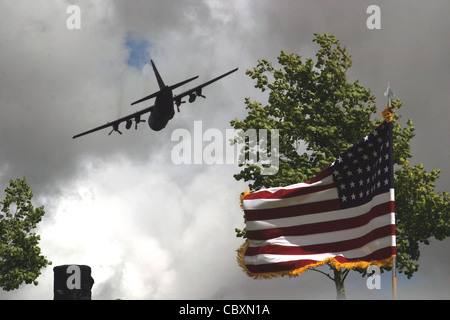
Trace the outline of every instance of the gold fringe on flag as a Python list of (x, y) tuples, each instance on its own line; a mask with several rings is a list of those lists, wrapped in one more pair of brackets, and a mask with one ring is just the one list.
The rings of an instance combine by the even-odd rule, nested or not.
[(246, 195), (247, 195), (251, 192), (249, 190), (245, 190), (247, 191), (242, 192), (240, 196), (239, 203), (241, 208), (243, 209), (243, 201)]
[(379, 267), (387, 267), (392, 265), (392, 259), (396, 256), (394, 255), (389, 258), (381, 260), (375, 260), (368, 262), (365, 261), (341, 263), (332, 257), (326, 259), (310, 265), (297, 269), (289, 271), (285, 271), (262, 273), (253, 273), (246, 267), (244, 259), (245, 253), (249, 245), (248, 241), (245, 241), (243, 245), (237, 250), (237, 261), (240, 267), (242, 267), (249, 277), (256, 279), (269, 279), (282, 276), (295, 277), (305, 272), (309, 269), (330, 263), (334, 267), (338, 270), (344, 268), (348, 269), (361, 268), (365, 269), (372, 265), (376, 265)]

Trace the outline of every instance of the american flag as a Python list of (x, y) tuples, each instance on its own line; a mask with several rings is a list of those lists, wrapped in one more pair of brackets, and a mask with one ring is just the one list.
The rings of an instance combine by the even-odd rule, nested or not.
[(239, 251), (238, 258), (241, 265), (251, 277), (268, 277), (280, 275), (295, 275), (303, 272), (309, 268), (330, 262), (337, 268), (366, 267), (371, 264), (390, 265), (392, 257), (396, 255), (395, 232), (392, 133), (391, 123), (383, 122), (373, 132), (341, 154), (334, 162), (309, 181), (283, 187), (264, 189), (248, 194), (243, 200), (247, 231), (247, 241)]

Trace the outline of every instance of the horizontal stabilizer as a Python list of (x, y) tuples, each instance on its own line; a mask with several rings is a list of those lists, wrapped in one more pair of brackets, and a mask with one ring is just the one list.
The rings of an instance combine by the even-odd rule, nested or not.
[(173, 90), (181, 86), (198, 78), (200, 76), (196, 76), (194, 77), (193, 77), (187, 80), (185, 80), (179, 83), (175, 84), (171, 86), (170, 87), (171, 90)]
[(156, 92), (143, 98), (132, 103), (130, 104), (133, 105), (134, 105), (141, 102), (148, 100), (157, 96), (160, 92), (159, 90), (158, 92)]

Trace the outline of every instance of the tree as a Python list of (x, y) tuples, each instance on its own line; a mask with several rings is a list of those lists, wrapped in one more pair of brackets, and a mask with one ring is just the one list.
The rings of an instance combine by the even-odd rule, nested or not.
[[(352, 64), (350, 56), (334, 35), (322, 34), (315, 34), (314, 42), (320, 46), (315, 61), (311, 58), (304, 60), (299, 55), (282, 51), (278, 58), (281, 69), (277, 69), (266, 59), (260, 60), (254, 70), (247, 70), (246, 74), (256, 81), (255, 87), (263, 92), (268, 91), (268, 104), (264, 105), (247, 97), (245, 102), (248, 113), (244, 120), (235, 119), (231, 121), (232, 128), (244, 130), (255, 129), (279, 129), (279, 169), (276, 175), (262, 175), (260, 166), (252, 163), (242, 164), (243, 169), (233, 177), (237, 180), (249, 181), (249, 191), (255, 191), (265, 187), (285, 186), (303, 181), (308, 181), (337, 158), (340, 154), (372, 131), (372, 130), (384, 120), (373, 116), (380, 110), (375, 104), (375, 97), (357, 81), (347, 82), (347, 72)], [(404, 272), (409, 279), (418, 269), (419, 243), (429, 244), (431, 237), (442, 240), (450, 235), (450, 219), (449, 192), (434, 192), (434, 183), (439, 176), (439, 169), (427, 173), (422, 164), (411, 166), (409, 160), (412, 156), (410, 149), (410, 141), (415, 135), (412, 120), (408, 120), (405, 128), (400, 124), (398, 111), (402, 105), (401, 99), (392, 100), (396, 204), (397, 265), (399, 273)], [(334, 276), (315, 270), (325, 274), (335, 282), (339, 300), (345, 297), (344, 281), (349, 271), (345, 269), (337, 270), (330, 264)], [(246, 230), (236, 229), (236, 236), (245, 238)], [(366, 270), (358, 270), (365, 276)]]
[(33, 195), (32, 191), (25, 178), (10, 181), (9, 187), (5, 188), (6, 198), (0, 202), (1, 206), (0, 221), (0, 287), (7, 292), (18, 288), (22, 283), (38, 285), (36, 279), (41, 273), (40, 269), (52, 263), (40, 254), (42, 250), (37, 246), (41, 237), (32, 231), (41, 220), (45, 213), (43, 206), (35, 208), (31, 202)]

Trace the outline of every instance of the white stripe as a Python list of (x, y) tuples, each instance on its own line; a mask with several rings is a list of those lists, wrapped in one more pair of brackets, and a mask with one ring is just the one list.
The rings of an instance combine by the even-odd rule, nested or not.
[(330, 221), (356, 217), (367, 212), (374, 206), (390, 201), (390, 193), (388, 192), (376, 196), (369, 202), (360, 206), (351, 208), (305, 215), (284, 218), (252, 221), (246, 221), (247, 230), (253, 231), (294, 226), (298, 226), (306, 224)]
[(257, 194), (260, 192), (269, 192), (274, 193), (279, 190), (289, 190), (303, 187), (307, 187), (315, 185), (315, 186), (323, 184), (328, 184), (333, 182), (333, 179), (331, 173), (330, 175), (314, 183), (307, 183), (303, 182), (283, 187), (276, 187), (261, 189), (252, 193), (253, 194)]
[(268, 209), (286, 207), (296, 205), (309, 203), (328, 200), (338, 199), (338, 193), (337, 188), (328, 189), (304, 195), (282, 199), (258, 199), (244, 200), (243, 203), (244, 210)]
[(337, 242), (341, 241), (350, 240), (364, 236), (373, 230), (377, 228), (393, 224), (391, 221), (392, 214), (385, 214), (387, 215), (380, 216), (373, 219), (367, 224), (359, 227), (344, 230), (300, 236), (283, 236), (267, 240), (252, 240), (248, 239), (250, 247), (259, 247), (272, 244), (287, 246), (303, 246)]
[(321, 254), (301, 255), (282, 255), (266, 254), (251, 256), (245, 256), (244, 261), (246, 265), (251, 265), (270, 264), (284, 262), (304, 260), (309, 260), (322, 261), (326, 259), (331, 257), (342, 256), (348, 259), (363, 257), (372, 253), (380, 249), (388, 247), (395, 245), (395, 236), (387, 236), (382, 238), (375, 240), (367, 244), (360, 248), (350, 250), (341, 252), (325, 253)]

